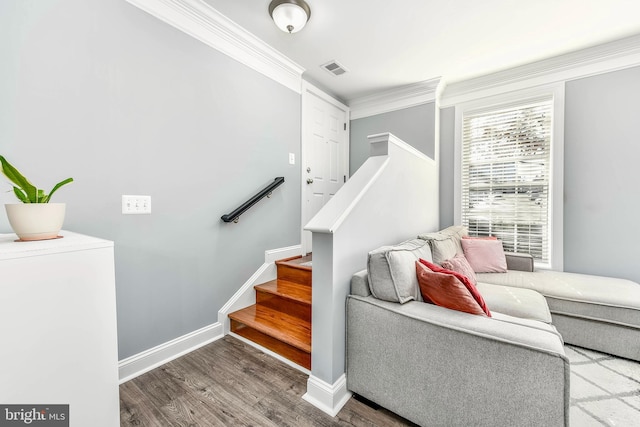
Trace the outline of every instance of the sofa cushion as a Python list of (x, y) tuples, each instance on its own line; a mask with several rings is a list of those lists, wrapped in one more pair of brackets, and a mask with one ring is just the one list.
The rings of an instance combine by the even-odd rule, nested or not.
[(496, 311), (508, 315), (525, 319), (531, 319), (551, 324), (552, 320), (548, 305), (544, 297), (538, 292), (528, 289), (506, 286), (495, 285), (479, 282), (476, 287), (482, 295), (487, 305), (492, 312)]
[(460, 241), (462, 237), (467, 235), (467, 229), (463, 226), (452, 226), (437, 232), (419, 234), (418, 238), (428, 241), (431, 247), (433, 262), (440, 264), (444, 261), (454, 257), (457, 254), (462, 254), (463, 252)]
[[(430, 246), (432, 254), (433, 262), (439, 264), (446, 260), (454, 257), (458, 253), (458, 249), (456, 241), (454, 237), (442, 234), (434, 233), (432, 236), (425, 240)], [(425, 237), (425, 235), (421, 235), (421, 237)]]
[(461, 242), (464, 254), (472, 268), (477, 273), (499, 273), (507, 271), (507, 266), (506, 259), (501, 241), (489, 239), (462, 239)]
[[(528, 348), (541, 349), (545, 352), (556, 353), (564, 356), (564, 348), (554, 327), (543, 323), (524, 319), (520, 322), (517, 318), (510, 320), (510, 316), (497, 314), (495, 319), (482, 316), (469, 316), (464, 313), (425, 303), (412, 301), (402, 305), (380, 300), (372, 297), (348, 296), (348, 303), (371, 307), (365, 313), (361, 313), (361, 322), (367, 325), (371, 324), (371, 318), (382, 310), (387, 313), (385, 317), (388, 321), (382, 322), (381, 327), (389, 332), (391, 337), (387, 342), (391, 344), (397, 343), (398, 339), (402, 340), (406, 335), (397, 333), (398, 329), (389, 326), (398, 315), (416, 322), (419, 327), (429, 327), (434, 326), (453, 333), (460, 332), (481, 337), (489, 341), (499, 341), (524, 346)], [(377, 334), (358, 334), (358, 339), (379, 339), (379, 330)], [(532, 327), (534, 323), (539, 323), (536, 328), (531, 328), (531, 334), (523, 333), (522, 325), (526, 324)], [(347, 328), (351, 328), (354, 324), (348, 324)], [(352, 315), (351, 306), (347, 309)]]
[[(455, 271), (449, 270), (432, 263), (420, 258), (420, 262), (424, 265), (430, 270), (434, 272), (451, 275), (457, 278), (467, 289), (477, 303), (488, 317), (491, 317), (491, 314), (481, 294), (475, 286), (467, 277)], [(422, 292), (422, 285), (421, 287), (421, 291), (424, 297), (424, 292)]]
[(454, 271), (468, 278), (473, 285), (477, 285), (477, 280), (476, 275), (473, 269), (463, 254), (458, 254), (452, 258), (444, 261), (441, 264), (442, 267), (448, 270)]
[(640, 285), (634, 282), (623, 279), (572, 273), (541, 270), (534, 272), (510, 271), (503, 274), (478, 274), (478, 282), (488, 283), (535, 290), (545, 296), (551, 313), (555, 313), (618, 324), (636, 328), (640, 328)]
[(419, 234), (418, 238), (425, 240), (428, 240), (435, 237), (439, 235), (444, 236), (451, 237), (455, 237), (461, 240), (464, 236), (468, 236), (468, 231), (466, 227), (459, 225), (454, 226), (450, 226), (444, 229), (437, 232), (427, 232)]
[(424, 300), (439, 306), (476, 315), (486, 316), (486, 314), (462, 281), (452, 274), (434, 272), (421, 262), (415, 261), (415, 268), (418, 281)]
[(513, 270), (533, 272), (535, 268), (534, 262), (534, 258), (529, 254), (525, 253), (521, 253), (505, 252), (505, 255), (507, 263), (507, 270)]
[(459, 240), (466, 236), (468, 236), (468, 231), (467, 227), (460, 225), (453, 225), (455, 226), (450, 226), (440, 231), (439, 233), (457, 238), (457, 240)]
[(555, 326), (549, 323), (543, 322), (538, 320), (534, 320), (527, 318), (523, 318), (516, 316), (498, 312), (494, 311), (492, 314), (492, 318), (495, 320), (512, 324), (524, 326), (529, 328), (536, 329), (549, 332), (555, 334), (562, 340), (562, 336), (557, 330)]
[(384, 246), (368, 253), (368, 277), (370, 292), (377, 298), (387, 301), (403, 303), (412, 300), (422, 301), (415, 269), (415, 262), (421, 258), (431, 260), (431, 250), (427, 241), (419, 239), (412, 239), (393, 246)]

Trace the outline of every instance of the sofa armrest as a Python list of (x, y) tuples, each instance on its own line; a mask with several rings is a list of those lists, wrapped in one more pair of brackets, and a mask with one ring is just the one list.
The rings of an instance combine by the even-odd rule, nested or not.
[(506, 259), (507, 263), (507, 269), (510, 270), (534, 272), (534, 259), (532, 255), (525, 253), (519, 253), (505, 252)]
[[(551, 332), (459, 312), (419, 302), (409, 302), (401, 305), (378, 300), (373, 297), (348, 296), (347, 304), (347, 388), (352, 391), (420, 425), (568, 425), (569, 401), (569, 364), (560, 338)], [(534, 395), (536, 405), (530, 404)]]
[(352, 276), (351, 281), (351, 294), (366, 297), (371, 295), (368, 279), (368, 272), (366, 268), (362, 270), (357, 272)]

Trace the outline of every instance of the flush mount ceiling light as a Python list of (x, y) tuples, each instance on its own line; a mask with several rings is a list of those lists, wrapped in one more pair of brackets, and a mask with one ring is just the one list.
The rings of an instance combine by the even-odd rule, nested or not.
[(300, 31), (306, 24), (311, 14), (308, 4), (303, 0), (272, 0), (269, 6), (269, 12), (277, 27), (286, 32), (293, 33)]

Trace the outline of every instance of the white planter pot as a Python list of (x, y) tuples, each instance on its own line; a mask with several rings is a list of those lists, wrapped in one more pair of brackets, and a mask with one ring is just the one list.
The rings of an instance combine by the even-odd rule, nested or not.
[(20, 203), (18, 204), (6, 204), (5, 207), (10, 225), (19, 238), (24, 241), (52, 239), (57, 237), (62, 227), (64, 221), (66, 204), (62, 203), (46, 203), (42, 204), (34, 203)]

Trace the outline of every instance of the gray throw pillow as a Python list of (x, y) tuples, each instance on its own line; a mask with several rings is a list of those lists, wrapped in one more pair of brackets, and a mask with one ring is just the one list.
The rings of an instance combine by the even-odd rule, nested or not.
[(468, 235), (467, 228), (463, 226), (451, 226), (438, 232), (430, 233), (423, 233), (418, 236), (418, 238), (429, 242), (431, 249), (434, 263), (439, 264), (454, 257), (458, 254), (463, 254), (463, 250), (461, 244), (462, 237)]
[(420, 291), (415, 270), (415, 262), (421, 258), (432, 262), (431, 250), (427, 241), (420, 239), (412, 239), (393, 246), (385, 246), (372, 251), (368, 254), (368, 271), (369, 285), (371, 292), (376, 298), (387, 301), (403, 303), (413, 300), (422, 301), (422, 297)]
[(433, 259), (433, 262), (440, 265), (443, 262), (456, 256), (457, 252), (457, 246), (454, 237), (448, 237), (441, 240), (433, 239), (429, 240), (431, 247)]

